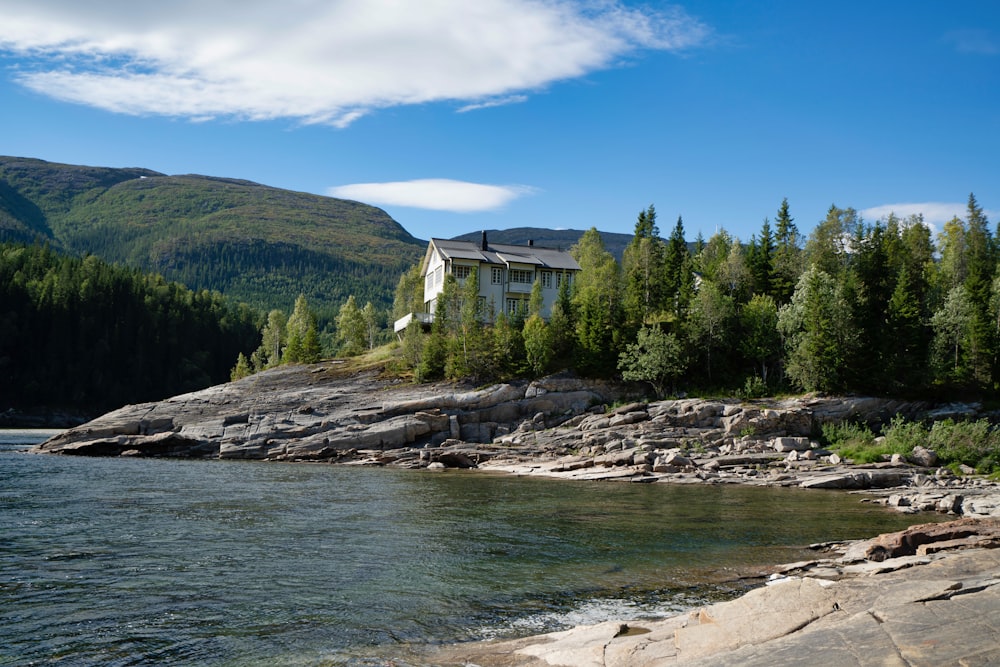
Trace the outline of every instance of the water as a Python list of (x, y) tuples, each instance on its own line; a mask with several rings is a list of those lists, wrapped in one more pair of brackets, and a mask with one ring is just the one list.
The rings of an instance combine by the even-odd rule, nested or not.
[(99, 459), (26, 454), (23, 437), (0, 432), (0, 453), (0, 665), (347, 665), (420, 664), (421, 649), (441, 643), (529, 634), (610, 618), (658, 616), (744, 589), (734, 578), (761, 565), (809, 557), (803, 546), (815, 541), (871, 536), (915, 521), (844, 494), (773, 489), (561, 482), (465, 472), (440, 473), (300, 464), (142, 459)]

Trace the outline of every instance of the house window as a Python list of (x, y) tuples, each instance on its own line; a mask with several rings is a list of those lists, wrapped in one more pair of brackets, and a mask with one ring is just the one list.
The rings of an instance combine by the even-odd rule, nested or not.
[(497, 267), (493, 267), (491, 273), (492, 279), (492, 284), (502, 284), (504, 276), (504, 269)]
[(452, 272), (456, 279), (463, 280), (471, 275), (472, 267), (464, 265), (453, 265)]
[(552, 271), (541, 271), (541, 279), (542, 287), (547, 289), (552, 287)]
[(533, 281), (533, 271), (514, 269), (510, 269), (510, 283), (531, 284)]
[(560, 286), (565, 282), (570, 285), (572, 285), (572, 274), (567, 272), (562, 272), (557, 274), (557, 285)]
[(508, 314), (512, 315), (516, 315), (519, 313), (523, 313), (527, 311), (527, 303), (524, 299), (511, 298), (506, 299), (507, 308), (506, 309)]
[(434, 272), (434, 278), (435, 286), (441, 286), (443, 279), (443, 266), (439, 266)]

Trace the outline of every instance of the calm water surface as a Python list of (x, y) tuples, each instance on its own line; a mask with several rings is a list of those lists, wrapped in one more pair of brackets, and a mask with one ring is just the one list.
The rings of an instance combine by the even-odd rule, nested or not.
[(140, 459), (100, 459), (26, 454), (24, 442), (39, 439), (0, 431), (0, 483), (0, 665), (417, 665), (421, 648), (440, 643), (535, 633), (608, 618), (663, 615), (717, 596), (741, 592), (733, 577), (756, 565), (799, 560), (811, 542), (872, 536), (916, 521), (844, 494), (773, 489), (561, 482), (462, 472), (438, 473), (298, 464)]

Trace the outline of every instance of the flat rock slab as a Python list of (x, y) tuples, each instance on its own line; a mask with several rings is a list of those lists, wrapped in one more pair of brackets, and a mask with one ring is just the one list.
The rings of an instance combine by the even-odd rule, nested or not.
[(834, 582), (802, 578), (755, 590), (735, 600), (712, 605), (681, 615), (657, 621), (613, 621), (520, 640), (452, 646), (436, 653), (433, 664), (490, 667), (655, 667), (679, 665), (699, 667), (739, 665), (756, 666), (797, 666), (821, 664), (827, 667), (977, 665), (1000, 664), (1000, 549), (973, 549), (932, 556), (901, 570), (848, 577)]

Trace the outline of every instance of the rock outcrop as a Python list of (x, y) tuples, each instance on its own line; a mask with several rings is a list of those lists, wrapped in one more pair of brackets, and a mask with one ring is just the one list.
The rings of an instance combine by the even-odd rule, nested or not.
[(347, 375), (335, 363), (277, 368), (231, 383), (155, 403), (128, 406), (70, 430), (38, 447), (36, 451), (79, 455), (195, 457), (324, 462), (421, 468), (477, 468), (522, 475), (537, 475), (576, 480), (616, 480), (645, 483), (726, 483), (867, 491), (880, 502), (904, 512), (935, 511), (959, 515), (1000, 516), (1000, 490), (993, 482), (955, 477), (948, 469), (937, 469), (934, 452), (918, 447), (909, 461), (899, 458), (872, 465), (852, 465), (820, 447), (813, 437), (824, 423), (851, 421), (882, 425), (898, 414), (912, 419), (932, 415), (978, 414), (978, 405), (942, 406), (863, 397), (818, 397), (754, 401), (686, 399), (609, 406), (629, 398), (628, 388), (563, 376), (477, 388), (452, 384), (416, 385), (380, 379), (375, 372)]
[[(968, 664), (1000, 664), (1000, 550), (989, 548), (1000, 545), (1000, 520), (962, 520), (953, 523), (927, 524), (855, 544), (837, 546), (842, 556), (786, 566), (770, 576), (767, 584), (734, 600), (715, 604), (662, 620), (617, 620), (529, 638), (454, 646), (436, 653), (433, 664), (491, 667), (617, 667), (826, 665), (837, 666), (895, 665), (915, 667)], [(898, 548), (898, 555), (875, 561), (862, 560), (866, 554), (886, 555), (886, 547)]]
[[(119, 455), (230, 458), (276, 460), (430, 464), (439, 457), (420, 456), (416, 449), (437, 448), (450, 442), (468, 450), (468, 443), (487, 444), (525, 423), (542, 430), (618, 398), (623, 391), (608, 384), (585, 382), (575, 378), (552, 377), (530, 383), (500, 384), (480, 389), (448, 384), (418, 386), (382, 380), (374, 372), (348, 376), (337, 373), (337, 364), (277, 368), (231, 383), (153, 403), (126, 406), (51, 439), (36, 449), (41, 452), (103, 456)], [(490, 455), (485, 451), (470, 455), (473, 465)]]

